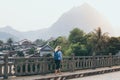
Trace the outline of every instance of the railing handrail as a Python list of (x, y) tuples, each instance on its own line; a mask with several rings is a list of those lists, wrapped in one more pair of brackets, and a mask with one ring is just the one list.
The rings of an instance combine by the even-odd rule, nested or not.
[[(54, 60), (53, 57), (32, 57), (28, 58), (24, 57), (9, 57), (7, 56), (3, 58), (0, 58), (0, 60), (4, 61), (0, 64), (0, 76), (4, 76), (4, 78), (7, 78), (9, 76), (14, 76), (12, 75), (17, 76), (27, 75), (38, 74), (43, 74), (51, 72), (53, 72), (55, 68)], [(62, 71), (74, 71), (80, 69), (91, 69), (95, 68), (93, 69), (100, 67), (109, 67), (113, 66), (120, 65), (120, 56), (112, 55), (104, 55), (100, 56), (63, 56), (63, 60), (61, 66)], [(5, 67), (9, 69), (7, 69), (3, 68)], [(4, 74), (5, 73), (7, 74)]]

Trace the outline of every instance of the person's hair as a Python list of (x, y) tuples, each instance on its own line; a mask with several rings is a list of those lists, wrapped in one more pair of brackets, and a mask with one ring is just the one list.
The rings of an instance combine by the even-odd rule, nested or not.
[(59, 50), (60, 48), (61, 50), (61, 46), (57, 46), (55, 49), (55, 52)]

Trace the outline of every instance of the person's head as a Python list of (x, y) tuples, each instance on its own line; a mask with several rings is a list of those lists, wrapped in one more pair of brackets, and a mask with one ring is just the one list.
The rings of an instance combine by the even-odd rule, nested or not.
[(61, 51), (61, 46), (57, 46), (59, 51), (60, 49)]
[(61, 50), (61, 46), (57, 46), (55, 49), (55, 52), (59, 50)]

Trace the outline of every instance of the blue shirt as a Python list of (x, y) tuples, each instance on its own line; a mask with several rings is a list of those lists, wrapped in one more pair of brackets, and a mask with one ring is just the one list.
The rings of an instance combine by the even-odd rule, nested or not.
[(56, 51), (54, 54), (54, 59), (57, 60), (62, 60), (62, 52), (60, 51)]

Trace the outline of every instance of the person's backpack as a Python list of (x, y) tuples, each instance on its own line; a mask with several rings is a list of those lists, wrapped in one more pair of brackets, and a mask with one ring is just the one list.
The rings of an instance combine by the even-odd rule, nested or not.
[(54, 53), (54, 59), (57, 60), (58, 60), (59, 56), (58, 51), (57, 51), (55, 52)]

